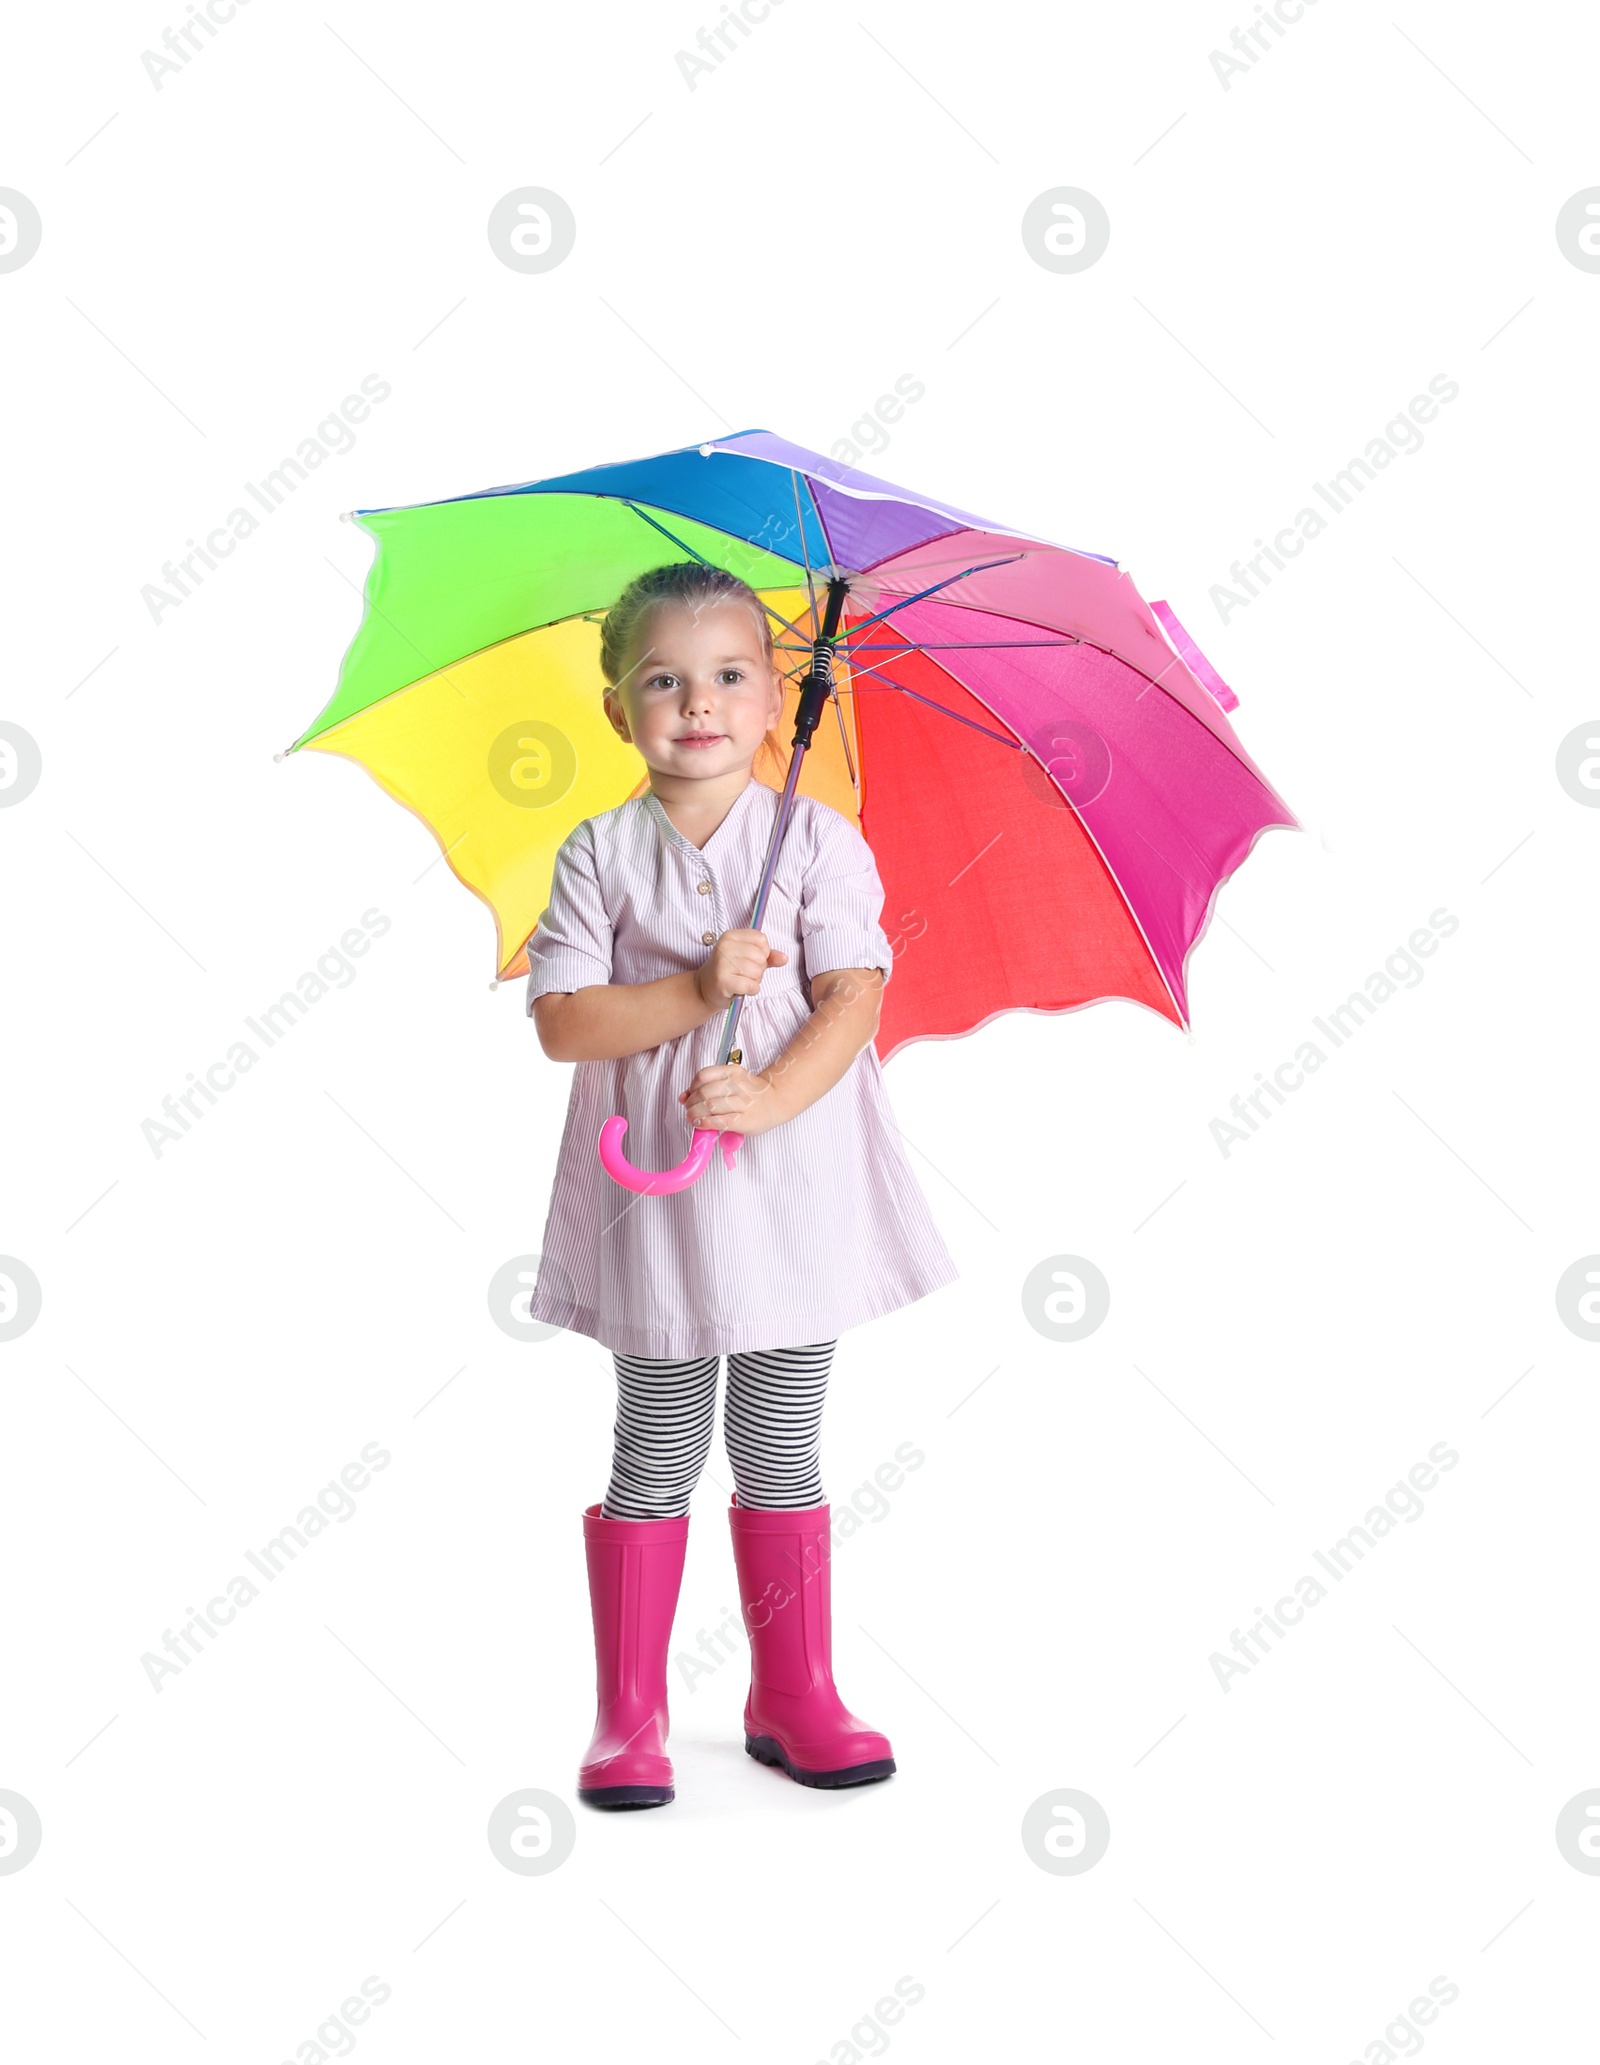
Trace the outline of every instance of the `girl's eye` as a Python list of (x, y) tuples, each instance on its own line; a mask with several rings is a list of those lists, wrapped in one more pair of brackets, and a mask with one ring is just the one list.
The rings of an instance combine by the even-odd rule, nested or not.
[[(649, 677), (646, 683), (647, 688), (654, 690), (676, 683), (678, 677), (663, 673)], [(745, 677), (742, 668), (730, 667), (720, 670), (719, 678), (732, 677), (735, 682), (742, 681)]]

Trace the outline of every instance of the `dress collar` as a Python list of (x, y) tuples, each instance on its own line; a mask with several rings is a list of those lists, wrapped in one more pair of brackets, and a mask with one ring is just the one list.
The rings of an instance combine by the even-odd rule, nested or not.
[(703, 847), (696, 847), (673, 823), (653, 788), (647, 788), (641, 800), (667, 838), (698, 858), (708, 858), (723, 834), (740, 813), (750, 808), (752, 792), (768, 787), (753, 776), (730, 806), (722, 821)]

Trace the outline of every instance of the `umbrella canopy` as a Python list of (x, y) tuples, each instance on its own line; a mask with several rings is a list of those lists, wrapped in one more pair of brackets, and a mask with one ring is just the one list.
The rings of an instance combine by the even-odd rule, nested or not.
[(883, 925), (896, 955), (875, 1044), (882, 1060), (912, 1039), (963, 1035), (1008, 1009), (1060, 1012), (1123, 996), (1187, 1026), (1187, 961), (1221, 886), (1267, 827), (1298, 823), (1238, 741), (1223, 710), (1235, 702), (1164, 604), (1147, 605), (1116, 561), (1019, 532), (870, 476), (757, 429), (702, 445), (432, 503), (351, 512), (376, 540), (363, 617), (330, 702), (294, 745), (351, 757), (431, 828), (455, 873), (494, 913), (500, 978), (527, 972), (525, 944), (546, 905), (556, 850), (577, 824), (648, 786), (637, 750), (619, 740), (603, 712), (599, 619), (634, 575), (670, 560), (700, 559), (741, 576), (763, 599), (788, 692), (779, 731), (787, 738), (831, 576), (849, 584), (834, 657), (834, 703), (805, 758), (802, 786), (855, 822), (873, 849), (885, 890)]

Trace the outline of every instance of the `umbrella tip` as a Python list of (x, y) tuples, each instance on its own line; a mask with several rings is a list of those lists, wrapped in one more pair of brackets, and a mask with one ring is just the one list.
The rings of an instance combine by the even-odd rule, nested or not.
[(698, 447), (701, 456), (711, 456), (715, 448), (712, 444), (704, 443)]

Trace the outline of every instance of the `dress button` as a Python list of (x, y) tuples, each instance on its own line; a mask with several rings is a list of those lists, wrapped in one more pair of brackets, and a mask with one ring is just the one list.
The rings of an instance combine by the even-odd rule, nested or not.
[(699, 893), (705, 894), (710, 893), (712, 886), (711, 881), (701, 881), (696, 885)]
[(708, 931), (702, 934), (702, 943), (708, 946), (715, 945), (716, 936), (713, 932)]

